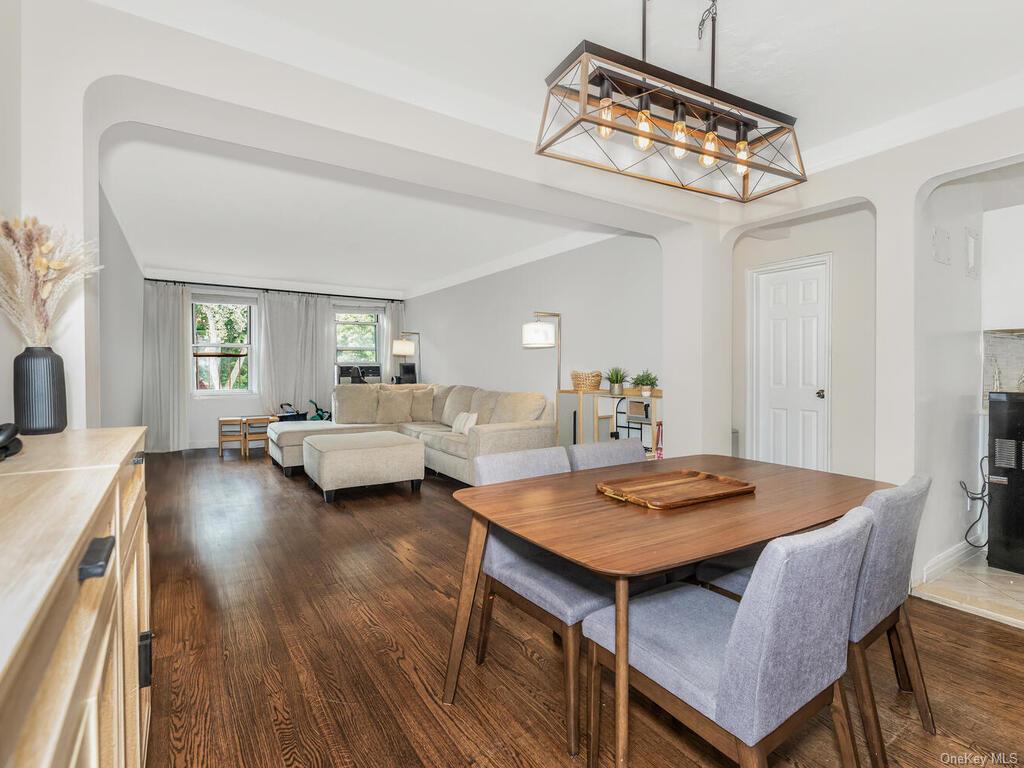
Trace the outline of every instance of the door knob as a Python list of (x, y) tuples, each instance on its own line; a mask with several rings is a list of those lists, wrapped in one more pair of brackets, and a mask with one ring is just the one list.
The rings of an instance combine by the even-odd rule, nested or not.
[(825, 390), (823, 389), (818, 389), (816, 392), (816, 397), (820, 399), (825, 399)]

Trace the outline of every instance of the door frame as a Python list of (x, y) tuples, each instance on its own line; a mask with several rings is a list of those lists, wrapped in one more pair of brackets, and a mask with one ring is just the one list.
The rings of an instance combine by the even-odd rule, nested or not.
[(758, 369), (759, 357), (757, 323), (759, 306), (758, 281), (760, 277), (770, 274), (795, 270), (813, 266), (824, 266), (826, 270), (828, 304), (826, 313), (825, 376), (824, 388), (827, 392), (825, 414), (825, 471), (830, 471), (832, 454), (831, 445), (831, 420), (832, 318), (834, 295), (832, 273), (832, 252), (829, 251), (748, 268), (746, 272), (746, 310), (747, 314), (746, 347), (747, 376), (746, 389), (746, 408), (747, 428), (744, 442), (746, 458), (754, 458), (756, 451), (759, 425), (758, 390)]

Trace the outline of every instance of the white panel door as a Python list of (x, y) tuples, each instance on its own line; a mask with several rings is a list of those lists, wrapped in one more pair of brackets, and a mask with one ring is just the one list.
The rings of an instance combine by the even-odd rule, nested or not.
[(755, 274), (755, 306), (754, 394), (755, 400), (755, 459), (822, 470), (828, 469), (828, 394), (827, 390), (829, 342), (829, 270), (825, 263)]

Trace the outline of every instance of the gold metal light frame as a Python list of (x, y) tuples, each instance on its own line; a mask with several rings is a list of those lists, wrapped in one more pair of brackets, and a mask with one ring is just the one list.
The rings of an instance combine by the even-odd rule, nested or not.
[[(807, 181), (794, 127), (796, 118), (585, 40), (547, 77), (548, 93), (536, 147), (537, 154), (729, 200), (748, 202)], [(711, 130), (717, 143), (709, 148), (704, 140)], [(748, 158), (736, 145), (746, 138)]]

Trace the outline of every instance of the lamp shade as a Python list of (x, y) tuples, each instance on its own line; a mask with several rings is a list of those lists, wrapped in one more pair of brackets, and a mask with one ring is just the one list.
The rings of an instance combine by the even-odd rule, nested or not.
[(415, 354), (415, 344), (412, 340), (406, 339), (394, 339), (392, 345), (392, 354), (396, 356), (411, 356)]
[(556, 336), (555, 324), (537, 321), (523, 323), (522, 330), (522, 346), (526, 348), (555, 348)]

